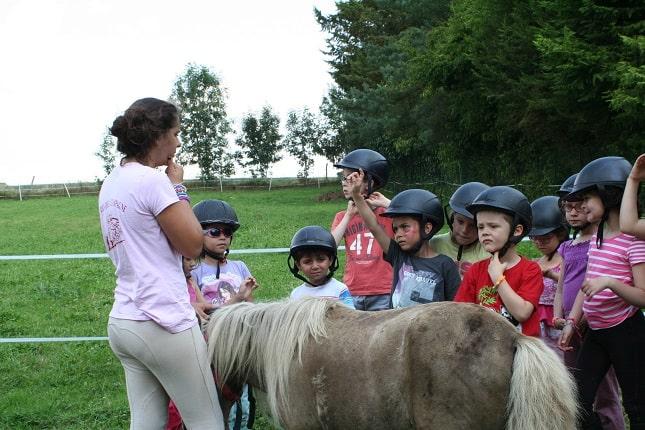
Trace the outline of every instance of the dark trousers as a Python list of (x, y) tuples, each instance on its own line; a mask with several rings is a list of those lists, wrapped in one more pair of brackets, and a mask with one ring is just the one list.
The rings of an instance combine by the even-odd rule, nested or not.
[(641, 310), (617, 326), (606, 329), (588, 330), (579, 353), (574, 374), (578, 387), (581, 405), (583, 409), (583, 429), (602, 429), (598, 416), (593, 411), (593, 404), (597, 389), (609, 368), (613, 365), (623, 396), (623, 405), (630, 420), (630, 430), (645, 430), (645, 319)]

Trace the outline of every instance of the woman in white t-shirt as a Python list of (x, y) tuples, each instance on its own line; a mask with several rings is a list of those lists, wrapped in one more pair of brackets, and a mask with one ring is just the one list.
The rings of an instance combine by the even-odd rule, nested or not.
[[(125, 156), (105, 180), (99, 196), (99, 212), (104, 243), (116, 270), (115, 298), (108, 324), (108, 335), (111, 348), (124, 367), (131, 418), (130, 428), (165, 428), (169, 398), (175, 402), (186, 425), (192, 429), (223, 428), (224, 424), (212, 375), (207, 359), (206, 346), (193, 308), (190, 303), (182, 267), (182, 256), (197, 257), (202, 251), (203, 233), (191, 209), (183, 178), (183, 168), (172, 161), (179, 143), (179, 115), (176, 107), (168, 102), (152, 98), (145, 98), (135, 102), (113, 122), (109, 132), (118, 139), (117, 148)], [(157, 170), (158, 166), (167, 166), (164, 172)]]

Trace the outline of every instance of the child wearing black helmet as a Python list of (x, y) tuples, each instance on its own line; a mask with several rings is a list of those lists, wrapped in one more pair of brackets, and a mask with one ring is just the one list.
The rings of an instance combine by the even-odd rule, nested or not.
[(518, 190), (505, 186), (494, 186), (480, 193), (466, 209), (474, 215), (478, 230), (478, 237), (484, 248), (492, 257), (473, 264), (464, 277), (454, 300), (460, 302), (478, 303), (499, 313), (515, 325), (518, 331), (531, 336), (539, 336), (540, 332), (538, 315), (537, 311), (539, 299), (543, 289), (543, 279), (540, 267), (537, 263), (520, 256), (516, 250), (516, 246), (531, 228), (532, 218), (531, 207), (527, 198)]
[(623, 405), (633, 429), (645, 429), (645, 374), (642, 370), (645, 359), (645, 319), (640, 309), (645, 306), (645, 241), (621, 232), (619, 228), (620, 207), (626, 181), (632, 168), (629, 162), (621, 157), (603, 157), (590, 162), (579, 172), (570, 195), (579, 197), (589, 222), (598, 222), (598, 228), (590, 243), (586, 276), (563, 331), (560, 346), (565, 349), (570, 348), (569, 341), (584, 313), (589, 329), (585, 333), (574, 370), (583, 410), (583, 428), (600, 428), (599, 418), (593, 409), (593, 403), (599, 385), (612, 364), (622, 391)]
[[(243, 261), (229, 260), (228, 256), (235, 232), (240, 226), (235, 210), (226, 202), (219, 200), (204, 200), (194, 206), (193, 211), (202, 228), (204, 236), (204, 242), (201, 262), (192, 270), (192, 275), (207, 302), (212, 303), (216, 308), (226, 305), (246, 301), (253, 301), (252, 293), (259, 286)], [(248, 386), (245, 384), (240, 401), (241, 407), (241, 426), (245, 429), (249, 418), (250, 404), (248, 396)], [(229, 417), (229, 428), (235, 428), (238, 404), (231, 409)]]
[(459, 268), (459, 273), (462, 278), (472, 264), (489, 256), (478, 240), (477, 231), (473, 215), (465, 209), (474, 199), (478, 195), (489, 187), (481, 182), (470, 182), (460, 186), (453, 194), (444, 210), (450, 229), (448, 233), (436, 235), (430, 239), (430, 244), (435, 251), (453, 259)]
[(393, 239), (382, 229), (361, 191), (365, 172), (361, 171), (349, 175), (353, 198), (359, 213), (376, 240), (385, 251), (385, 260), (392, 265), (394, 274), (391, 290), (391, 308), (398, 308), (439, 301), (447, 301), (452, 300), (459, 285), (460, 279), (457, 267), (452, 259), (433, 250), (428, 241), (444, 224), (442, 205), (437, 196), (427, 190), (415, 189), (403, 191), (393, 198), (388, 208), (381, 216), (391, 218), (394, 235)]
[(361, 194), (366, 198), (371, 210), (377, 217), (379, 225), (388, 236), (393, 236), (391, 219), (379, 217), (384, 211), (390, 201), (377, 191), (387, 183), (389, 172), (388, 161), (378, 152), (367, 149), (357, 149), (346, 155), (335, 167), (342, 169), (342, 177), (341, 182), (343, 194), (348, 203), (347, 209), (336, 214), (332, 223), (331, 232), (338, 246), (344, 239), (346, 255), (346, 263), (343, 278), (353, 297), (355, 306), (357, 310), (375, 311), (389, 308), (392, 279), (392, 266), (383, 259), (383, 250), (372, 234), (367, 228), (352, 199), (352, 193), (347, 177), (361, 169), (366, 173), (361, 184)]
[[(349, 308), (354, 309), (353, 299), (346, 285), (333, 278), (334, 273), (338, 266), (336, 242), (330, 232), (319, 226), (306, 226), (297, 231), (292, 240), (288, 260), (289, 269), (295, 277), (305, 282), (293, 290), (290, 296), (293, 301), (305, 297), (319, 297), (339, 301)], [(300, 270), (304, 275), (299, 275)]]
[(543, 196), (530, 203), (533, 216), (532, 227), (529, 233), (529, 238), (542, 256), (535, 260), (542, 270), (544, 288), (539, 300), (538, 311), (541, 336), (542, 340), (559, 354), (563, 353), (558, 347), (559, 329), (554, 326), (554, 304), (557, 286), (561, 272), (562, 258), (558, 251), (560, 244), (568, 238), (568, 230), (561, 211), (558, 196)]

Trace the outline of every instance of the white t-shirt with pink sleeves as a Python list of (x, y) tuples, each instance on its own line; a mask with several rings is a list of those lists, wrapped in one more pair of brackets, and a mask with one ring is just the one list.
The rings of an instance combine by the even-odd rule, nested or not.
[[(603, 276), (614, 278), (625, 284), (634, 286), (632, 269), (635, 265), (645, 263), (645, 241), (640, 240), (633, 236), (622, 233), (609, 239), (604, 239), (599, 250), (596, 243), (596, 235), (593, 236), (590, 242), (586, 279), (591, 279)], [(637, 312), (638, 308), (625, 302), (622, 298), (609, 289), (605, 289), (590, 297), (585, 297), (583, 309), (591, 329), (601, 329), (613, 327), (618, 325)]]
[(156, 218), (165, 208), (179, 201), (167, 174), (135, 162), (131, 162), (115, 168), (103, 183), (99, 196), (99, 212), (103, 240), (109, 255), (116, 268), (117, 283), (114, 294), (115, 301), (109, 317), (131, 320), (153, 320), (172, 334), (193, 327), (197, 322), (195, 312), (190, 304), (181, 262), (181, 256), (171, 245)]

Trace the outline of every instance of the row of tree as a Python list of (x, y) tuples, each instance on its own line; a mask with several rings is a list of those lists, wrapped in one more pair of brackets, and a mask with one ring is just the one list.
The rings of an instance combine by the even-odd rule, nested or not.
[[(184, 72), (174, 83), (170, 100), (179, 107), (181, 118), (181, 136), (182, 146), (178, 156), (179, 163), (199, 166), (201, 179), (210, 180), (234, 175), (235, 163), (243, 168), (254, 178), (265, 178), (269, 176), (271, 166), (282, 159), (285, 152), (294, 157), (300, 166), (297, 176), (305, 179), (309, 177), (315, 155), (323, 155), (324, 142), (329, 140), (330, 129), (325, 117), (304, 108), (289, 112), (285, 125), (286, 135), (280, 135), (280, 119), (270, 106), (264, 106), (259, 114), (249, 112), (241, 120), (240, 129), (235, 139), (236, 149), (231, 148), (229, 137), (232, 132), (231, 120), (227, 117), (224, 92), (220, 81), (216, 75), (205, 66), (189, 64)], [(104, 170), (108, 175), (115, 165), (115, 142), (107, 131), (96, 154), (103, 162)]]
[(477, 180), (492, 184), (533, 184), (537, 191), (547, 184), (557, 184), (592, 159), (604, 155), (621, 155), (633, 161), (642, 150), (645, 140), (645, 3), (624, 0), (362, 0), (338, 1), (336, 12), (325, 16), (316, 9), (313, 14), (327, 35), (327, 53), (335, 85), (321, 102), (319, 114), (305, 109), (291, 112), (286, 121), (286, 135), (279, 135), (279, 118), (266, 106), (259, 115), (248, 113), (242, 120), (235, 153), (229, 151), (228, 138), (232, 125), (226, 117), (222, 88), (216, 76), (203, 66), (190, 65), (174, 85), (172, 98), (182, 111), (183, 144), (182, 161), (199, 165), (203, 179), (232, 174), (233, 158), (254, 177), (266, 176), (272, 164), (281, 159), (284, 150), (296, 157), (301, 167), (300, 176), (308, 176), (313, 153), (334, 161), (353, 148), (368, 147), (383, 153), (391, 161), (393, 183), (437, 182), (458, 183)]
[(632, 162), (645, 148), (645, 3), (624, 0), (350, 0), (337, 3), (337, 12), (327, 15), (315, 11), (317, 21), (329, 36), (327, 43), (335, 86), (328, 94), (322, 110), (336, 130), (335, 151), (369, 146), (385, 154), (392, 163), (394, 179), (403, 182), (427, 181), (462, 182), (477, 180), (493, 184), (557, 184), (592, 159), (605, 155), (623, 155)]

